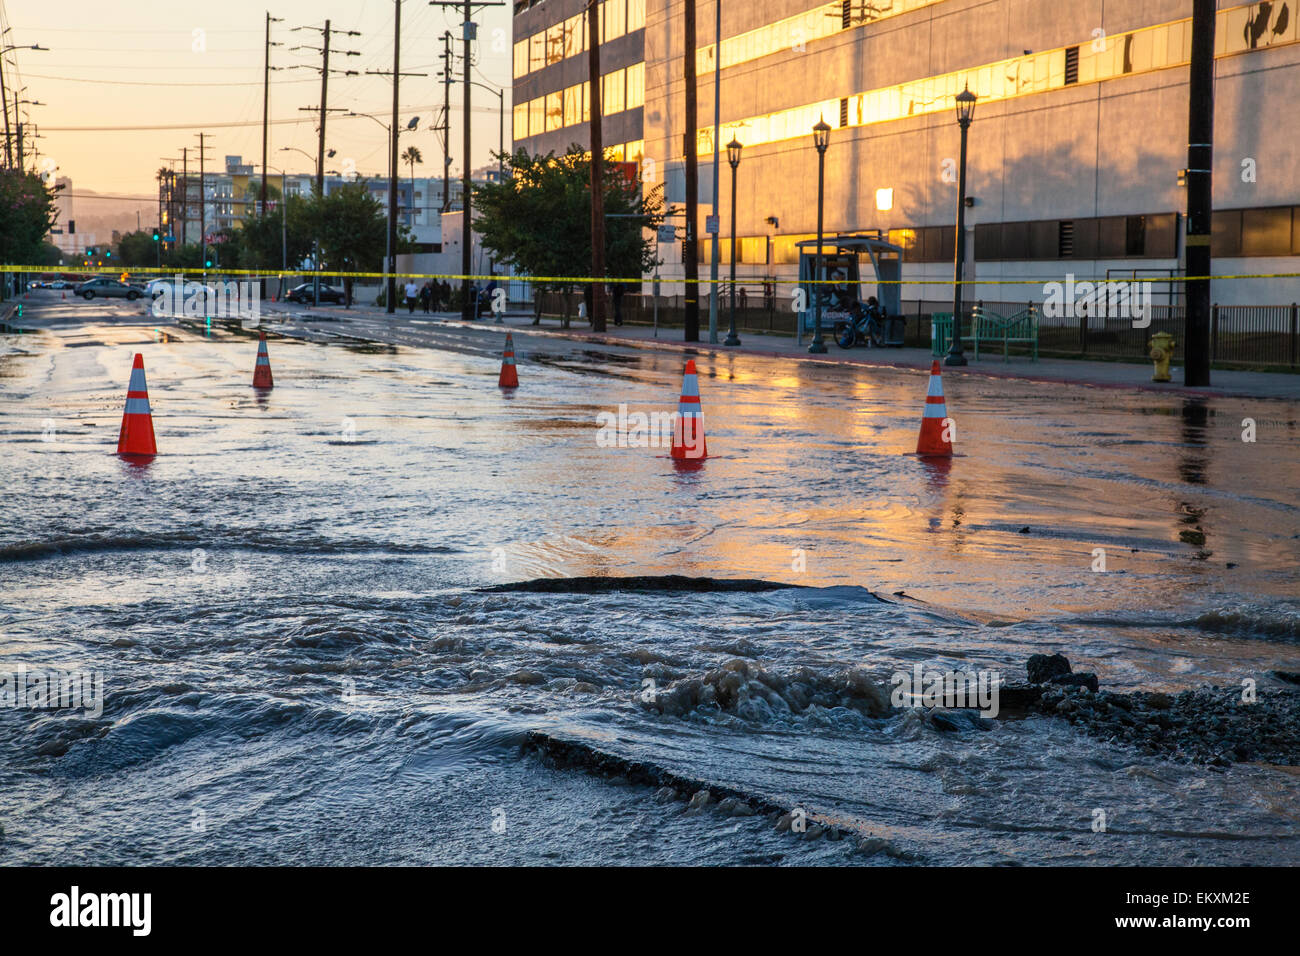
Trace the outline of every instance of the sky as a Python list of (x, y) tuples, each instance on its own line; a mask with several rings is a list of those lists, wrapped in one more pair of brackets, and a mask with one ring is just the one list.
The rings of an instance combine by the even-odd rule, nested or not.
[[(356, 70), (360, 76), (330, 76), (328, 106), (378, 115), (386, 126), (391, 116), (391, 79), (364, 71), (392, 71), (394, 0), (273, 0), (274, 6), (236, 0), (219, 3), (184, 0), (0, 0), (5, 46), (39, 44), (50, 52), (19, 50), (7, 55), (5, 75), (12, 112), (13, 87), (27, 87), (21, 97), (45, 105), (22, 107), (40, 138), (34, 142), (45, 168), (72, 179), (74, 188), (125, 196), (156, 195), (156, 171), (188, 146), (197, 162), (198, 132), (206, 132), (208, 170), (222, 170), (228, 154), (260, 167), (265, 13), (284, 20), (272, 25), (272, 67), (270, 102), (271, 128), (267, 167), (314, 173), (317, 113), (298, 109), (319, 106), (321, 32), (326, 18), (334, 30), (359, 31), (359, 36), (332, 35), (330, 69)], [(459, 39), (461, 13), (419, 0), (402, 0), (402, 72), (429, 74), (401, 78), (401, 126), (418, 114), (419, 129), (402, 135), (400, 148), (415, 144), (424, 158), (415, 175), (441, 175), (441, 144), (432, 129), (444, 95), (437, 77), (442, 33), (449, 29)], [(337, 151), (325, 168), (342, 171), (349, 160), (361, 176), (387, 174), (386, 131), (372, 120), (332, 113), (327, 124), (327, 147)], [(506, 144), (510, 124), (511, 6), (477, 10), (478, 33), (471, 79), (496, 89), (506, 85)], [(474, 88), (472, 169), (489, 163), (498, 141), (498, 99), (492, 92)], [(461, 170), (461, 97), (459, 83), (452, 90), (452, 171)], [(292, 146), (310, 155), (283, 150)]]

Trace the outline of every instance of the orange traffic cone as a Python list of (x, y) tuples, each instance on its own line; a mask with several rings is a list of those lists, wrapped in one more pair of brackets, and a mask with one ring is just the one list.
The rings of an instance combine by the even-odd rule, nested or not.
[(136, 353), (130, 378), (125, 409), (120, 430), (117, 453), (124, 456), (151, 457), (157, 455), (142, 354)]
[(507, 332), (502, 364), (499, 377), (499, 388), (515, 388), (519, 386), (512, 334)]
[(273, 380), (267, 348), (265, 332), (261, 331), (252, 384), (254, 388), (263, 389), (269, 389), (273, 387)]
[(670, 455), (673, 459), (699, 460), (707, 457), (707, 451), (695, 362), (692, 358), (686, 363), (677, 419), (675, 423), (673, 442)]
[(946, 424), (948, 417), (943, 391), (939, 360), (933, 360), (931, 369), (925, 407), (916, 454), (927, 457), (952, 457), (953, 451)]

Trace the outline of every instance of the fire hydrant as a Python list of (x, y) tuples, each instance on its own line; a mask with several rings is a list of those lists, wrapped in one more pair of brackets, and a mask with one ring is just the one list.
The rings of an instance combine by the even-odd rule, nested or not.
[(1170, 363), (1173, 356), (1175, 341), (1168, 332), (1159, 332), (1151, 336), (1149, 356), (1154, 362), (1153, 382), (1171, 382)]

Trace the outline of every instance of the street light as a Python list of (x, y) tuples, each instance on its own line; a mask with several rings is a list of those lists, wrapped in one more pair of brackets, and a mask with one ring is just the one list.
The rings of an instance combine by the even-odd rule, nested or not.
[(737, 333), (736, 308), (736, 271), (737, 251), (736, 228), (736, 183), (737, 169), (740, 161), (743, 145), (734, 137), (727, 145), (728, 160), (731, 170), (731, 246), (730, 281), (731, 285), (730, 300), (730, 324), (728, 336), (723, 343), (727, 346), (739, 346), (741, 342)]
[[(267, 168), (280, 174), (281, 182), (281, 195), (279, 203), (279, 209), (282, 221), (282, 270), (279, 283), (279, 295), (283, 297), (284, 274), (287, 270), (287, 202), (286, 175), (285, 170), (267, 166)], [(263, 208), (263, 214), (265, 214), (265, 208)]]
[(499, 173), (502, 179), (504, 179), (504, 130), (504, 88), (499, 89), (476, 81), (470, 81), (472, 85), (479, 87), (498, 96), (499, 100)]
[[(390, 220), (386, 232), (385, 267), (386, 271), (384, 286), (386, 300), (393, 300), (386, 303), (387, 311), (391, 314), (396, 312), (396, 286), (389, 287), (390, 281), (395, 283), (396, 263), (393, 247), (394, 226)], [(396, 156), (396, 145), (393, 141), (393, 128), (372, 115), (350, 111), (346, 115), (355, 117), (362, 116), (372, 119), (388, 133), (391, 154)], [(417, 114), (408, 121), (405, 131), (415, 131), (418, 126), (420, 118)], [(414, 188), (412, 183), (411, 207), (413, 212), (412, 222), (414, 225)], [(390, 203), (389, 215), (385, 218), (392, 220), (395, 203)], [(397, 190), (396, 177), (390, 185), (390, 190)]]
[[(320, 257), (318, 236), (313, 235), (313, 306), (318, 308), (320, 304), (319, 298), (320, 272)], [(311, 155), (299, 147), (281, 147), (281, 151), (297, 151), (309, 159), (312, 159)], [(318, 169), (322, 171), (323, 161), (318, 156), (315, 161)], [(323, 201), (325, 189), (321, 188), (319, 199)], [(333, 155), (334, 151), (330, 149), (329, 154)], [(323, 174), (320, 178), (323, 186)]]
[(814, 141), (818, 154), (817, 248), (815, 254), (813, 276), (814, 316), (814, 338), (807, 351), (814, 354), (823, 354), (827, 352), (822, 333), (822, 302), (821, 291), (818, 285), (822, 271), (823, 216), (824, 196), (824, 159), (829, 143), (830, 126), (826, 124), (823, 116), (813, 128)]
[[(4, 85), (3, 69), (0, 67), (0, 104), (3, 108), (6, 166), (13, 166), (13, 154), (10, 142), (11, 135), (9, 118), (8, 95)], [(0, 58), (12, 51), (26, 49), (49, 52), (49, 50), (37, 44), (29, 45), (6, 45), (0, 46)], [(13, 27), (9, 27), (0, 33), (0, 37), (9, 32)], [(17, 105), (15, 105), (15, 121), (17, 121)]]
[(965, 366), (967, 361), (963, 353), (961, 330), (963, 303), (962, 286), (965, 250), (964, 212), (966, 204), (966, 175), (968, 130), (972, 122), (977, 96), (969, 91), (968, 84), (963, 92), (956, 95), (956, 111), (961, 133), (959, 176), (959, 192), (956, 221), (954, 272), (954, 293), (952, 342), (945, 361), (946, 366)]

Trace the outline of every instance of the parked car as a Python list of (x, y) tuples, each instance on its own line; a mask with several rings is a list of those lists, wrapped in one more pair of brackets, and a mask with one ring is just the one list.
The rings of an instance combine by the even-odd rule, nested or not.
[[(290, 290), (285, 297), (287, 301), (296, 302), (302, 304), (313, 304), (315, 300), (312, 282), (308, 282), (299, 285)], [(343, 291), (321, 283), (319, 291), (319, 302), (324, 303), (344, 304), (344, 298)]]
[(64, 279), (58, 279), (46, 284), (46, 287), (53, 290), (73, 290), (77, 284)]
[(75, 293), (89, 301), (98, 296), (105, 297), (119, 297), (134, 300), (143, 296), (144, 292), (138, 288), (110, 278), (95, 278), (82, 283), (76, 287)]

